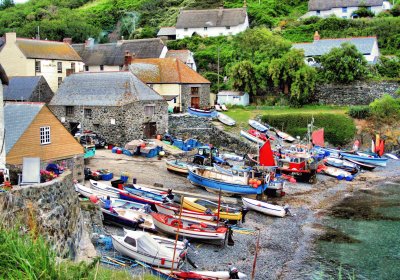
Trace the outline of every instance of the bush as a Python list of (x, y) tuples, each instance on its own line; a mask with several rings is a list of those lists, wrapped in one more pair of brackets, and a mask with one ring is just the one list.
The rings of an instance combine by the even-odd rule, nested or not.
[(387, 94), (384, 94), (380, 99), (376, 99), (369, 105), (371, 112), (373, 116), (382, 120), (400, 119), (400, 100), (396, 99), (391, 96)]
[(365, 119), (371, 116), (371, 114), (369, 106), (351, 106), (348, 113), (350, 117), (358, 119)]
[(320, 114), (308, 114), (305, 113), (301, 114), (292, 114), (270, 115), (266, 115), (262, 116), (262, 121), (272, 126), (282, 130), (294, 136), (304, 136), (307, 132), (307, 126), (311, 121), (314, 116), (314, 126), (324, 128), (325, 132), (325, 140), (333, 145), (344, 145), (349, 143), (353, 139), (356, 129), (353, 120), (346, 116), (342, 115), (322, 113)]

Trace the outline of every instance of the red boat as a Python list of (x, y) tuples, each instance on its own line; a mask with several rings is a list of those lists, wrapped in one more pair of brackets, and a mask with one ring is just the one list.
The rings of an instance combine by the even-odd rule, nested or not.
[(249, 129), (248, 132), (250, 134), (253, 136), (254, 136), (264, 141), (267, 141), (269, 139), (274, 140), (274, 138), (273, 138), (268, 135), (264, 133), (262, 133), (254, 129)]

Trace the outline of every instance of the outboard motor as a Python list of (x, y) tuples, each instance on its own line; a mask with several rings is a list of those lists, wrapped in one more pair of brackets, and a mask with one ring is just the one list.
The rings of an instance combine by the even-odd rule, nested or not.
[(144, 223), (146, 221), (142, 218), (139, 218), (136, 222), (135, 226), (134, 227), (134, 231), (136, 231), (138, 229), (139, 225)]
[(244, 206), (241, 208), (242, 218), (241, 222), (244, 223), (245, 223), (245, 216), (247, 215), (248, 211), (249, 211), (247, 207)]
[(228, 227), (228, 246), (234, 246), (233, 233), (232, 229), (230, 228), (232, 227)]
[(229, 279), (240, 279), (239, 277), (239, 273), (237, 268), (236, 267), (233, 267), (229, 268)]

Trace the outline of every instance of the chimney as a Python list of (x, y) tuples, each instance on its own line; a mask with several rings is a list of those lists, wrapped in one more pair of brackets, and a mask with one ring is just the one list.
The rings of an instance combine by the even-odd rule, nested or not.
[(68, 44), (71, 45), (72, 43), (72, 38), (65, 38), (64, 37), (63, 42)]
[(314, 41), (316, 41), (320, 40), (320, 36), (318, 32), (319, 31), (315, 31), (314, 36)]
[(85, 40), (85, 48), (92, 48), (94, 45), (94, 39), (92, 38), (88, 38), (88, 40)]
[(132, 59), (132, 54), (127, 50), (125, 51), (124, 62), (125, 70), (128, 70), (130, 63), (131, 65)]
[(14, 32), (9, 32), (11, 33), (6, 33), (5, 36), (6, 43), (16, 43), (16, 33)]

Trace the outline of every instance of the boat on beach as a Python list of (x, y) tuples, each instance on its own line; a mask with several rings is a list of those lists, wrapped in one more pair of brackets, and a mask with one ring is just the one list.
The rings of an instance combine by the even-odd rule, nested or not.
[(136, 209), (113, 208), (107, 209), (103, 207), (99, 207), (103, 215), (105, 220), (111, 223), (136, 229), (139, 228), (150, 230), (155, 230), (155, 228), (151, 214), (147, 214), (143, 209), (134, 210)]
[(187, 177), (188, 171), (188, 164), (185, 162), (180, 161), (176, 160), (168, 160), (170, 161), (166, 161), (166, 166), (168, 171), (176, 173), (182, 175), (186, 175)]
[(119, 198), (119, 194), (114, 192), (106, 191), (108, 190), (96, 189), (90, 188), (78, 183), (75, 183), (74, 185), (77, 192), (83, 196), (89, 198), (94, 195), (95, 196), (99, 198), (105, 198), (108, 196), (110, 196), (110, 198)]
[[(217, 216), (213, 213), (205, 213), (205, 210), (204, 212), (194, 211), (186, 209), (182, 209), (182, 211), (181, 215), (188, 218), (193, 218), (201, 220), (213, 221), (217, 220)], [(179, 215), (181, 205), (180, 205), (176, 203), (171, 203), (167, 202), (167, 203), (160, 204), (156, 204), (155, 206), (157, 210), (157, 212), (172, 216), (175, 215)]]
[[(183, 200), (183, 205), (182, 203), (183, 208), (188, 209), (194, 211), (198, 213), (203, 213), (207, 212), (207, 209), (211, 210), (215, 217), (218, 213), (218, 203), (217, 203), (204, 199), (192, 197), (184, 197)], [(240, 209), (228, 206), (228, 205), (221, 204), (219, 208), (220, 208), (219, 215), (220, 219), (231, 220), (242, 220), (242, 213)]]
[(225, 114), (218, 112), (217, 117), (219, 121), (228, 126), (234, 126), (236, 123), (237, 122), (230, 117)]
[(204, 117), (213, 118), (217, 117), (218, 112), (217, 112), (213, 110), (207, 110), (199, 109), (192, 107), (188, 107), (188, 112), (189, 114), (194, 115), (200, 117)]
[(277, 136), (287, 142), (291, 142), (290, 143), (295, 141), (295, 138), (286, 133), (279, 130), (275, 129), (275, 132)]
[(242, 201), (244, 205), (248, 208), (265, 214), (268, 215), (280, 217), (285, 217), (286, 213), (287, 212), (285, 208), (281, 206), (275, 205), (265, 202), (248, 198), (242, 197)]
[(248, 279), (246, 274), (240, 272), (234, 271), (187, 271), (173, 270), (171, 274), (171, 269), (166, 269), (151, 267), (152, 274), (162, 279), (171, 280), (219, 280), (242, 279)]
[(269, 130), (269, 126), (266, 126), (257, 121), (253, 120), (250, 119), (248, 122), (249, 125), (258, 131), (262, 133), (264, 133), (268, 131)]
[(240, 131), (240, 135), (251, 141), (260, 145), (262, 145), (266, 142), (263, 140), (262, 140), (259, 138), (250, 134), (251, 133), (246, 132), (242, 130)]
[(156, 204), (161, 204), (165, 199), (165, 195), (155, 193), (147, 191), (134, 188), (126, 187), (125, 186), (124, 191), (119, 190), (119, 197), (122, 199), (128, 200), (140, 203), (153, 205)]
[(353, 154), (345, 153), (340, 153), (341, 156), (346, 159), (349, 159), (364, 163), (366, 163), (372, 165), (385, 167), (387, 163), (388, 159), (389, 158), (382, 158), (370, 156), (362, 156)]

